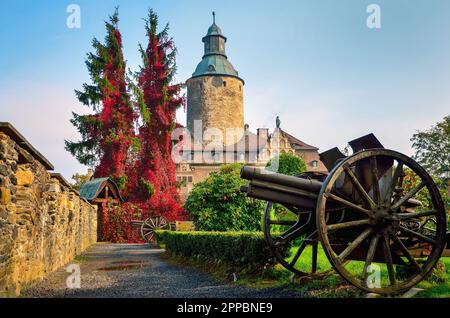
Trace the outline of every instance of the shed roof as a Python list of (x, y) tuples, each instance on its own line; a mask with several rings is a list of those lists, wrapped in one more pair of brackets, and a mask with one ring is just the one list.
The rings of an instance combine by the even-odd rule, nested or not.
[(21, 147), (29, 153), (48, 170), (54, 170), (54, 166), (36, 149), (32, 146), (20, 132), (11, 124), (7, 122), (0, 122), (0, 131), (5, 133), (7, 135)]
[(120, 195), (119, 189), (117, 185), (114, 181), (109, 178), (105, 177), (106, 178), (99, 178), (93, 179), (82, 185), (79, 192), (80, 192), (80, 196), (84, 198), (89, 201), (96, 199), (103, 189), (108, 183), (114, 187), (118, 195), (118, 199), (123, 202), (123, 200), (121, 196)]

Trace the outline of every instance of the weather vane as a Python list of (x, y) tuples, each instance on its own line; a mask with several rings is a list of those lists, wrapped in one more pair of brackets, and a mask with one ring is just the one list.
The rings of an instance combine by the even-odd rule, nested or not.
[(213, 18), (213, 24), (215, 24), (215, 11), (212, 12)]

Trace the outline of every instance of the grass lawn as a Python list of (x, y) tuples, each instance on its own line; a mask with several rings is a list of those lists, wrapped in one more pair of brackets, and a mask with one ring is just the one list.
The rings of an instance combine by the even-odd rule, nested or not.
[[(347, 284), (339, 275), (332, 271), (323, 278), (296, 278), (292, 284), (292, 274), (281, 265), (277, 265), (271, 271), (268, 276), (272, 275), (278, 281), (276, 285), (285, 285), (291, 288), (300, 289), (307, 295), (313, 297), (359, 297), (364, 295), (365, 293)], [(446, 298), (450, 297), (450, 257), (441, 258), (441, 271), (429, 276), (426, 280), (421, 282), (417, 287), (425, 290), (419, 293), (414, 297), (435, 298)], [(309, 271), (311, 267), (311, 247), (308, 247), (303, 254), (296, 265), (296, 268), (303, 271)], [(318, 271), (328, 271), (331, 267), (323, 250), (319, 246), (318, 261)], [(364, 263), (357, 261), (352, 261), (346, 267), (351, 273), (361, 273)], [(388, 282), (387, 268), (384, 264), (380, 264), (381, 270), (381, 280), (384, 287)], [(242, 283), (244, 284), (258, 285), (258, 279), (254, 280), (244, 279)], [(296, 248), (293, 248), (287, 261), (290, 261), (295, 253)], [(442, 268), (443, 264), (445, 267), (445, 273)], [(266, 286), (271, 284), (265, 284)]]
[[(294, 289), (304, 297), (342, 298), (347, 297), (364, 297), (367, 293), (349, 284), (337, 273), (333, 269), (320, 245), (319, 246), (317, 264), (317, 272), (326, 272), (326, 274), (300, 277), (294, 275), (280, 264), (264, 269), (251, 272), (248, 268), (232, 268), (216, 260), (197, 257), (190, 258), (174, 257), (167, 254), (167, 259), (181, 265), (196, 267), (219, 279), (232, 281), (237, 273), (237, 279), (234, 284), (256, 288), (279, 288)], [(425, 280), (420, 283), (417, 287), (425, 289), (414, 297), (435, 298), (450, 298), (450, 257), (441, 258), (436, 270)], [(304, 272), (311, 272), (312, 247), (308, 246), (304, 251), (296, 264), (296, 268)], [(346, 269), (358, 278), (362, 272), (364, 262), (360, 261), (351, 261), (346, 265)], [(381, 283), (383, 287), (389, 286), (388, 272), (385, 264), (379, 264)], [(298, 248), (291, 248), (287, 262), (291, 261)], [(293, 246), (300, 246), (299, 242), (295, 242)], [(401, 281), (401, 277), (397, 277), (397, 281)]]
[[(292, 273), (279, 264), (272, 268), (266, 270), (262, 273), (255, 274), (243, 273), (238, 273), (238, 280), (233, 284), (256, 288), (268, 288), (279, 287), (299, 291), (304, 297), (327, 298), (364, 297), (366, 293), (350, 285), (346, 282), (336, 273), (332, 270), (326, 275), (322, 277), (294, 277)], [(445, 273), (438, 276), (447, 280), (445, 282), (437, 281), (437, 276), (433, 275), (426, 280), (420, 283), (417, 287), (425, 289), (414, 297), (419, 298), (446, 298), (450, 297), (450, 257), (441, 258), (441, 263), (445, 264)], [(196, 267), (222, 280), (231, 278), (231, 273), (229, 268), (216, 264), (207, 263), (200, 261), (178, 257), (171, 257), (167, 256), (169, 260), (182, 265)], [(298, 263), (297, 268), (305, 270), (309, 270), (311, 263), (310, 264), (311, 249), (306, 249)], [(323, 271), (324, 270), (332, 269), (322, 249), (319, 249), (318, 262), (318, 268)], [(354, 264), (349, 264), (350, 268), (360, 270), (363, 266), (362, 262), (354, 262)], [(383, 267), (381, 277), (387, 277), (387, 271)]]
[(418, 294), (418, 297), (433, 298), (450, 298), (450, 257), (444, 257), (440, 259), (445, 266), (446, 276), (446, 283), (438, 283), (428, 280), (429, 281), (424, 281), (417, 286), (426, 290)]

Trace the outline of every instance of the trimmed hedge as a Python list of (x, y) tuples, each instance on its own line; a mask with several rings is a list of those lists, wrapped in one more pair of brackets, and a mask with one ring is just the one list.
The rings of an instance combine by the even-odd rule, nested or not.
[(206, 262), (213, 262), (217, 264), (222, 264), (237, 270), (254, 271), (260, 270), (275, 264), (275, 262), (264, 238), (263, 232), (197, 232), (157, 231), (156, 235), (158, 242), (164, 244), (166, 249), (171, 255), (180, 257), (200, 260)]

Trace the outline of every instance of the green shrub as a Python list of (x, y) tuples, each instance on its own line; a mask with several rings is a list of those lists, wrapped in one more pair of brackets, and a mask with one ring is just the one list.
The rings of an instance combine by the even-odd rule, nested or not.
[(192, 215), (195, 225), (198, 230), (209, 231), (260, 231), (264, 202), (246, 197), (244, 193), (240, 192), (240, 187), (247, 184), (246, 180), (240, 179), (240, 174), (241, 164), (232, 164), (222, 166), (219, 172), (213, 173), (203, 181), (196, 184), (185, 201), (184, 208)]
[[(281, 153), (280, 155), (270, 160), (266, 165), (266, 169), (272, 171), (279, 173), (288, 175), (295, 176), (307, 171), (306, 165), (303, 159), (293, 154), (287, 153)], [(278, 164), (275, 163), (278, 161)]]
[[(295, 155), (288, 153), (281, 153), (280, 155), (270, 160), (266, 165), (266, 170), (272, 171), (283, 174), (292, 176), (296, 176), (303, 173), (307, 171), (306, 165), (303, 159)], [(274, 204), (271, 213), (271, 219), (282, 219), (286, 220), (289, 219), (296, 220), (297, 216), (290, 212), (283, 205), (279, 204)], [(272, 226), (271, 229), (273, 231), (281, 231), (283, 232), (287, 229), (286, 226)], [(276, 164), (276, 160), (278, 160), (278, 164)]]
[(187, 232), (165, 231), (157, 231), (156, 236), (159, 243), (163, 243), (166, 249), (171, 255), (186, 258), (218, 263), (225, 265), (237, 271), (258, 271), (276, 264), (266, 242), (263, 233), (259, 232)]

